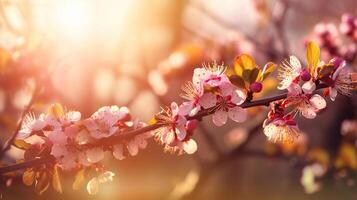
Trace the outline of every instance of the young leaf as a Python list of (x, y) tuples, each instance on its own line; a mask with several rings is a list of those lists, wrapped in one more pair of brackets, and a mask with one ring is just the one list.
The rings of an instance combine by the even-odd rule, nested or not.
[(54, 118), (59, 118), (63, 116), (64, 114), (65, 113), (63, 108), (61, 104), (57, 103), (53, 104), (48, 108), (47, 113), (51, 116), (56, 117)]
[(17, 148), (24, 150), (25, 150), (31, 147), (31, 144), (28, 143), (21, 139), (15, 139), (14, 144)]
[(24, 173), (22, 179), (23, 179), (23, 183), (28, 186), (31, 186), (33, 183), (35, 179), (35, 173), (36, 175), (35, 171), (31, 168), (29, 169), (27, 169)]
[(48, 188), (50, 184), (50, 178), (48, 173), (46, 172), (41, 172), (38, 177), (35, 185), (35, 191), (38, 195), (42, 195)]
[(242, 54), (236, 58), (234, 64), (234, 68), (236, 75), (240, 76), (244, 76), (243, 75), (244, 70), (251, 70), (255, 68), (256, 68), (256, 64), (254, 60), (250, 55), (246, 54)]
[(77, 173), (75, 177), (75, 179), (72, 185), (73, 190), (78, 190), (84, 185), (85, 179), (85, 170), (84, 168), (79, 171)]
[(251, 71), (249, 82), (250, 84), (256, 81), (258, 77), (259, 73), (261, 73), (261, 70), (259, 68), (256, 68), (252, 69), (252, 73)]
[(236, 86), (240, 88), (245, 89), (246, 87), (245, 88), (245, 83), (243, 79), (239, 76), (235, 75), (233, 75), (229, 77), (230, 82)]
[(264, 67), (260, 77), (258, 77), (259, 81), (263, 81), (264, 80), (275, 70), (277, 66), (276, 64), (272, 62), (268, 62)]
[(57, 191), (58, 193), (62, 193), (62, 186), (58, 170), (58, 166), (56, 165), (55, 165), (53, 170), (52, 179), (52, 186), (56, 192)]
[(314, 75), (316, 68), (320, 62), (320, 50), (318, 46), (315, 42), (309, 42), (307, 46), (307, 60), (310, 71), (311, 74)]

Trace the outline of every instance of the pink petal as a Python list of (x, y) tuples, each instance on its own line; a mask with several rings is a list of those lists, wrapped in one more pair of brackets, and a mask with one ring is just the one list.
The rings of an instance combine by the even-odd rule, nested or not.
[(329, 95), (331, 100), (334, 101), (335, 101), (336, 97), (338, 93), (336, 89), (331, 87), (329, 89)]
[(48, 139), (55, 144), (61, 144), (63, 145), (67, 143), (67, 137), (64, 133), (64, 132), (57, 130), (53, 130), (55, 131), (51, 131), (48, 135)]
[(313, 81), (309, 81), (307, 82), (302, 85), (302, 89), (305, 94), (312, 94), (312, 93), (316, 88), (316, 86), (314, 82)]
[(197, 148), (197, 143), (192, 139), (189, 140), (185, 142), (183, 142), (183, 150), (188, 154), (192, 154), (196, 152), (198, 147)]
[(86, 154), (88, 162), (92, 163), (96, 163), (103, 159), (104, 157), (104, 152), (102, 148), (97, 147), (95, 148), (94, 148), (86, 150)]
[(310, 101), (311, 105), (317, 109), (320, 110), (325, 108), (326, 107), (326, 103), (325, 99), (321, 96), (317, 94), (316, 94), (312, 96), (309, 101)]
[(228, 118), (227, 112), (223, 111), (224, 110), (220, 110), (216, 111), (213, 115), (212, 120), (213, 118), (213, 123), (217, 126), (223, 126), (227, 121), (227, 116)]
[(287, 86), (288, 94), (294, 96), (298, 95), (302, 93), (302, 89), (301, 89), (300, 85), (292, 83), (288, 88)]
[(307, 106), (309, 107), (305, 108), (302, 110), (301, 111), (302, 114), (305, 118), (312, 119), (316, 117), (316, 112), (311, 106)]
[(231, 83), (227, 82), (223, 82), (219, 87), (221, 91), (221, 95), (223, 96), (227, 96), (232, 95), (233, 89), (233, 85)]
[(135, 156), (137, 155), (139, 150), (138, 145), (135, 140), (131, 140), (128, 144), (127, 147), (128, 151), (131, 156)]
[(240, 105), (244, 102), (246, 98), (246, 94), (243, 90), (239, 89), (235, 89), (237, 90), (233, 90), (232, 94), (232, 98), (231, 100), (234, 104), (239, 105)]
[(217, 101), (217, 99), (215, 95), (211, 93), (206, 93), (200, 98), (199, 103), (203, 108), (207, 109), (212, 107), (216, 105)]
[(236, 122), (244, 122), (247, 118), (247, 114), (246, 110), (242, 108), (237, 106), (238, 107), (236, 107), (229, 109), (228, 114), (229, 118)]
[(180, 141), (184, 140), (187, 134), (187, 132), (184, 126), (178, 126), (175, 131), (177, 135), (177, 137)]
[(178, 115), (179, 111), (179, 108), (176, 102), (172, 102), (171, 105), (172, 116), (174, 116)]
[(185, 116), (189, 114), (191, 112), (193, 105), (193, 103), (191, 102), (183, 102), (179, 107), (179, 115)]
[(193, 79), (192, 81), (194, 85), (198, 86), (202, 83), (202, 79), (206, 77), (208, 75), (208, 71), (207, 73), (206, 69), (202, 68), (196, 68), (195, 70), (194, 68)]
[(125, 157), (123, 151), (123, 145), (121, 144), (117, 144), (119, 145), (114, 145), (113, 148), (113, 155), (116, 159), (121, 160), (125, 159)]

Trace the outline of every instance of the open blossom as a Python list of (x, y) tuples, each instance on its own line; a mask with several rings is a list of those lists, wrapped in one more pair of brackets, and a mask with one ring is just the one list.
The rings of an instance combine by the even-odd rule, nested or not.
[(298, 79), (303, 69), (299, 60), (294, 56), (290, 56), (289, 61), (287, 61), (283, 62), (283, 63), (279, 70), (279, 75), (278, 77), (280, 80), (281, 81), (278, 87), (278, 89), (282, 90), (286, 89), (294, 82), (298, 81)]
[(119, 108), (118, 106), (106, 106), (101, 108), (96, 112), (88, 119), (84, 120), (84, 124), (87, 129), (92, 137), (98, 139), (112, 136), (113, 135), (119, 130), (119, 126), (117, 124), (118, 121), (124, 119), (129, 113), (128, 108), (124, 107)]
[(110, 171), (106, 171), (91, 179), (87, 184), (87, 191), (90, 195), (94, 195), (98, 193), (99, 191), (100, 184), (102, 184), (113, 181), (113, 177), (116, 175), (112, 172)]
[(353, 77), (353, 73), (352, 73), (348, 70), (344, 61), (338, 67), (332, 76), (332, 80), (333, 80), (332, 84), (329, 88), (329, 95), (331, 100), (334, 101), (338, 93), (342, 94), (343, 95), (349, 96), (353, 93), (351, 92), (356, 89), (357, 81), (357, 79)]
[(22, 124), (22, 126), (17, 137), (20, 138), (25, 138), (29, 137), (33, 133), (41, 130), (47, 125), (45, 119), (45, 114), (41, 114), (39, 118), (37, 120), (36, 118), (33, 114), (29, 114), (28, 116), (27, 114)]
[(228, 117), (234, 121), (238, 122), (242, 122), (246, 120), (247, 115), (246, 110), (238, 106), (240, 105), (245, 101), (246, 97), (246, 93), (242, 89), (236, 88), (231, 84), (229, 83), (225, 83), (220, 86), (220, 90), (221, 94), (217, 97), (218, 101), (216, 106), (216, 110), (212, 117), (213, 121), (213, 122), (216, 126), (220, 126), (224, 125), (227, 121)]
[(188, 100), (187, 102), (183, 102), (180, 106), (180, 111), (184, 113), (188, 113), (188, 115), (192, 116), (196, 114), (197, 114), (197, 112), (201, 110), (202, 107), (206, 109), (212, 107), (216, 105), (217, 100), (215, 97), (215, 95), (209, 92), (205, 93), (204, 92), (203, 84), (202, 83), (194, 84), (191, 82), (187, 82), (182, 89), (184, 93), (181, 95), (184, 99)]
[(190, 154), (194, 153), (197, 149), (197, 145), (195, 141), (189, 137), (192, 135), (187, 132), (186, 123), (187, 125), (187, 121), (185, 117), (184, 117), (187, 113), (180, 111), (180, 107), (173, 101), (169, 110), (162, 113), (156, 117), (159, 123), (164, 123), (168, 125), (158, 129), (156, 134), (160, 141), (164, 144), (166, 149), (185, 151), (186, 153)]
[(215, 64), (211, 65), (205, 66), (201, 68), (197, 68), (194, 70), (193, 79), (193, 83), (194, 85), (198, 85), (202, 84), (204, 88), (206, 86), (213, 87), (217, 87), (221, 85), (222, 83), (229, 82), (228, 78), (224, 73), (226, 69), (225, 65), (220, 65)]
[(307, 82), (301, 87), (300, 85), (296, 84), (291, 85), (288, 89), (289, 93), (288, 92), (289, 95), (285, 102), (286, 106), (291, 106), (295, 109), (293, 111), (301, 113), (304, 117), (311, 119), (315, 118), (318, 112), (326, 107), (326, 102), (324, 98), (320, 95), (318, 94), (312, 94), (312, 93), (315, 89), (315, 85), (309, 82)]
[(296, 123), (293, 119), (289, 118), (275, 118), (277, 119), (269, 120), (270, 119), (265, 120), (263, 126), (264, 130), (264, 134), (267, 136), (268, 140), (275, 143), (278, 142), (285, 143), (285, 142), (289, 143), (293, 143), (299, 137), (300, 133), (300, 131)]

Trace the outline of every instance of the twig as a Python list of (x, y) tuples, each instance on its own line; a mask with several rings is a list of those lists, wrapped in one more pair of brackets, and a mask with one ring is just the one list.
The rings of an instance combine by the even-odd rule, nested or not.
[(39, 94), (39, 89), (37, 85), (36, 86), (36, 87), (29, 102), (25, 107), (21, 114), (20, 118), (17, 124), (17, 126), (12, 135), (5, 143), (3, 146), (1, 151), (0, 152), (0, 160), (2, 159), (4, 155), (10, 148), (17, 136), (21, 128), (26, 115), (30, 111), (33, 104), (37, 98)]

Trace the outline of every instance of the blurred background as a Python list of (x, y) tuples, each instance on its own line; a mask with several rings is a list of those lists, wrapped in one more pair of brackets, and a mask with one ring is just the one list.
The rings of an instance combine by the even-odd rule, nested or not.
[[(204, 63), (216, 61), (230, 66), (238, 53), (251, 53), (260, 67), (269, 61), (279, 63), (292, 53), (305, 62), (305, 41), (316, 39), (322, 48), (323, 59), (327, 61), (334, 56), (340, 56), (346, 59), (351, 66), (356, 66), (357, 36), (346, 35), (340, 27), (342, 14), (349, 13), (356, 16), (357, 1), (353, 0), (317, 0), (313, 1), (291, 0), (84, 0), (0, 0), (0, 136), (2, 143), (9, 137), (25, 105), (29, 102), (34, 91), (40, 90), (32, 110), (36, 114), (43, 112), (51, 103), (59, 102), (70, 110), (79, 110), (83, 117), (88, 117), (100, 107), (106, 105), (128, 106), (133, 115), (143, 121), (147, 121), (164, 106), (173, 101), (180, 102), (179, 93), (181, 85), (192, 77), (193, 69)], [(0, 195), (2, 199), (181, 199), (335, 199), (355, 199), (357, 195), (355, 164), (326, 175), (320, 183), (321, 190), (309, 195), (300, 183), (303, 167), (299, 162), (299, 156), (307, 155), (318, 160), (326, 155), (331, 163), (339, 154), (341, 146), (346, 141), (341, 131), (342, 124), (348, 120), (352, 124), (349, 132), (356, 131), (356, 94), (350, 98), (339, 96), (334, 103), (329, 102), (328, 107), (314, 120), (301, 120), (301, 129), (305, 134), (297, 146), (283, 146), (268, 144), (261, 128), (262, 121), (268, 112), (266, 108), (249, 109), (250, 119), (244, 124), (231, 123), (219, 129), (210, 124), (210, 118), (204, 119), (193, 137), (198, 141), (199, 149), (196, 154), (178, 156), (163, 152), (162, 146), (153, 141), (137, 156), (118, 161), (107, 155), (105, 165), (116, 174), (114, 181), (102, 186), (98, 195), (89, 197), (85, 189), (76, 192), (71, 189), (73, 174), (63, 174), (64, 193), (60, 195), (50, 189), (41, 196), (37, 196), (31, 187), (23, 186), (21, 177), (13, 180), (11, 186), (1, 185)], [(273, 95), (278, 81), (273, 78), (266, 81), (264, 91), (258, 97)], [(247, 147), (250, 153), (240, 154), (235, 151), (245, 140), (248, 134), (254, 134), (254, 139)], [(16, 149), (10, 149), (3, 163), (11, 163), (23, 153)], [(357, 162), (355, 148), (348, 159), (353, 163)]]

